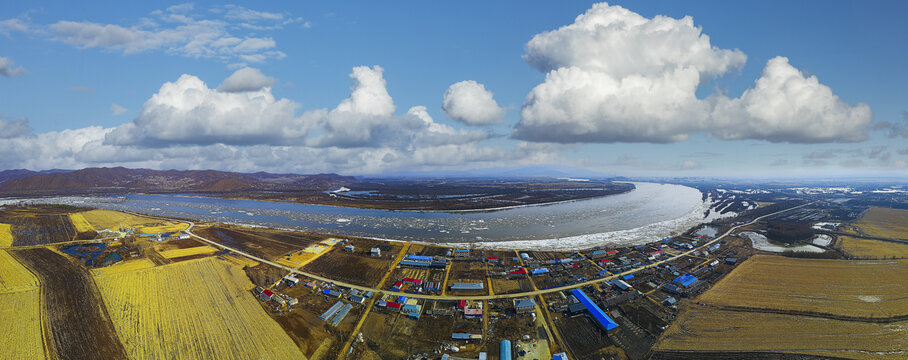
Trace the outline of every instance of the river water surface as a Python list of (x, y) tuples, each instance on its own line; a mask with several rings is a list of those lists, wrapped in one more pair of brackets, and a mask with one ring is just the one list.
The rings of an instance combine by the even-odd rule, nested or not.
[(578, 249), (607, 244), (624, 244), (652, 241), (685, 229), (701, 221), (709, 204), (703, 202), (700, 190), (680, 185), (645, 183), (635, 183), (636, 189), (627, 193), (596, 198), (545, 205), (527, 206), (487, 212), (420, 212), (381, 210), (267, 201), (226, 199), (186, 195), (149, 195), (137, 194), (113, 197), (66, 197), (36, 200), (42, 202), (53, 202), (199, 219), (203, 221), (213, 221), (388, 239), (459, 245), (473, 243), (476, 247), (506, 249)]

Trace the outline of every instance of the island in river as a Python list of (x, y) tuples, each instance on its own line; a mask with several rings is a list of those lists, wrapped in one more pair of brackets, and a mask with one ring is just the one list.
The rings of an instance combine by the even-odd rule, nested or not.
[(207, 170), (199, 171), (156, 170), (117, 168), (89, 168), (75, 171), (63, 170), (36, 172), (17, 170), (0, 172), (0, 197), (14, 197), (23, 198), (72, 195), (89, 196), (119, 195), (140, 193), (151, 194), (194, 194), (224, 198), (289, 202), (375, 209), (432, 211), (490, 210), (530, 205), (547, 204), (626, 193), (634, 189), (633, 184), (597, 179), (552, 178), (548, 177), (482, 179), (476, 178), (437, 179), (429, 178), (359, 178), (334, 174), (300, 175), (296, 174), (240, 173)]

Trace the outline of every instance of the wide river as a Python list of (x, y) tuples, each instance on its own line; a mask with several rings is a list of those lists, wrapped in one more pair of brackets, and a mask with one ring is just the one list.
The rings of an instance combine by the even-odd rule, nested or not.
[(636, 189), (623, 194), (545, 205), (528, 206), (483, 212), (394, 211), (254, 200), (239, 200), (183, 195), (132, 195), (113, 197), (68, 197), (39, 200), (43, 202), (53, 202), (199, 219), (201, 220), (350, 235), (374, 238), (460, 245), (471, 243), (480, 248), (509, 249), (552, 249), (569, 250), (609, 244), (626, 244), (647, 242), (685, 230), (701, 221), (709, 204), (703, 202), (700, 190), (680, 185), (647, 183), (635, 183)]

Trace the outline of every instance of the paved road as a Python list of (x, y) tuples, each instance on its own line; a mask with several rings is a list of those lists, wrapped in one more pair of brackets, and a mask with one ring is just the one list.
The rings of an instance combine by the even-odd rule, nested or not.
[(539, 295), (578, 288), (631, 274), (669, 262), (703, 249), (721, 240), (739, 228), (753, 224), (765, 218), (812, 204), (811, 202), (758, 217), (747, 223), (735, 226), (716, 238), (688, 251), (642, 267), (605, 277), (568, 285), (519, 293), (473, 296), (416, 294), (392, 291), (385, 289), (380, 289), (346, 283), (279, 264), (221, 244), (190, 232), (196, 224), (191, 221), (139, 214), (138, 215), (188, 223), (190, 226), (185, 230), (190, 236), (216, 247), (227, 250), (265, 264), (280, 268), (289, 272), (317, 280), (327, 282), (346, 287), (365, 291), (382, 292), (386, 294), (429, 300), (480, 300), (501, 299), (535, 297)]

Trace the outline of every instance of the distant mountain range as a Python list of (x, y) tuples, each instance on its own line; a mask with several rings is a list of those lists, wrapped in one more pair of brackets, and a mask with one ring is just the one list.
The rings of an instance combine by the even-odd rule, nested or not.
[(120, 167), (113, 168), (88, 168), (80, 170), (53, 170), (36, 172), (28, 170), (8, 170), (0, 172), (0, 194), (7, 195), (76, 193), (91, 192), (223, 192), (256, 191), (295, 191), (328, 190), (355, 182), (357, 178), (332, 174), (300, 175), (295, 174), (247, 173), (240, 173), (209, 170), (169, 170), (131, 169)]

